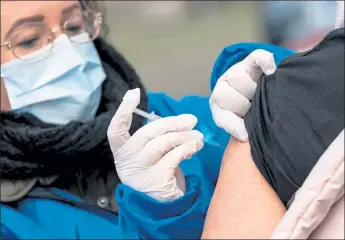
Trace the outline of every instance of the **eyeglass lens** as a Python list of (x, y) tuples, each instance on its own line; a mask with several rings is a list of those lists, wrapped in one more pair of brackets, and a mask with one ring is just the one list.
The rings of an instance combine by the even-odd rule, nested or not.
[[(51, 47), (47, 46), (53, 41), (54, 37), (51, 29), (45, 25), (41, 23), (29, 23), (23, 25), (13, 33), (11, 35), (8, 40), (13, 53), (17, 58), (26, 60), (35, 57), (39, 57), (46, 54), (51, 51), (52, 45)], [(76, 14), (64, 23), (62, 30), (73, 42), (84, 43), (89, 41), (95, 38), (95, 34), (99, 32), (98, 30), (100, 27), (100, 23), (97, 19), (95, 14), (85, 14)], [(84, 33), (89, 33), (89, 38), (81, 38), (75, 37)], [(39, 55), (35, 54), (30, 54), (35, 52), (38, 51)]]

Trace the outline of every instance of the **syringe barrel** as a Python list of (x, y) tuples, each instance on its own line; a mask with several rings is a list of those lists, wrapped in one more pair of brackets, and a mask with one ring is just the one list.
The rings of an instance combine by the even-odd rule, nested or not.
[(135, 113), (149, 120), (150, 121), (152, 121), (157, 120), (161, 118), (160, 116), (154, 114), (154, 112), (150, 113), (144, 111), (140, 109), (136, 108), (134, 111), (134, 113)]

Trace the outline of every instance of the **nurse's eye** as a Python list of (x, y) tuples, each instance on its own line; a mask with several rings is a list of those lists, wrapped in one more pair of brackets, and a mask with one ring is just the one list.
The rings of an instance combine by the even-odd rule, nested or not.
[(65, 23), (63, 27), (65, 34), (71, 37), (71, 36), (75, 36), (84, 32), (85, 31), (85, 27), (83, 18), (81, 13), (75, 15), (67, 21)]
[(49, 36), (48, 31), (44, 30), (46, 29), (40, 25), (36, 26), (37, 25), (31, 26), (32, 25), (23, 27), (11, 35), (10, 38), (11, 43), (12, 47), (14, 47), (22, 49), (37, 49), (39, 44), (40, 46), (42, 41), (43, 43), (44, 39), (49, 37), (46, 36)]
[(82, 32), (83, 28), (83, 26), (81, 25), (75, 25), (73, 26), (69, 26), (65, 28), (65, 32), (66, 31), (71, 34), (74, 34)]
[(35, 37), (21, 41), (17, 44), (17, 47), (26, 48), (26, 49), (35, 48), (39, 41), (39, 38)]

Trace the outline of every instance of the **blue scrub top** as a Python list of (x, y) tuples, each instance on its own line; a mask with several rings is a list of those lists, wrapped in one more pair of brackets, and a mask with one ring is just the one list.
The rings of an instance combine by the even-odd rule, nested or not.
[[(87, 205), (80, 199), (75, 196), (56, 188), (34, 189), (32, 193), (43, 191), (43, 195), (48, 194), (57, 196), (60, 200), (42, 197), (38, 197), (33, 194), (22, 199), (15, 208), (1, 203), (1, 239), (81, 239), (85, 238), (94, 239), (154, 239), (169, 238), (200, 239), (206, 214), (216, 183), (224, 148), (211, 146), (206, 144), (203, 149), (188, 160), (182, 162), (181, 167), (186, 179), (187, 186), (185, 195), (173, 201), (161, 203), (122, 184), (118, 185), (115, 194), (119, 209), (118, 214), (96, 207)], [(226, 146), (230, 136), (223, 130), (219, 128), (214, 124), (209, 106), (209, 96), (187, 96), (179, 100), (175, 100), (163, 93), (149, 93), (149, 110), (163, 117), (187, 113), (194, 114), (199, 120), (197, 130), (203, 125), (208, 127), (213, 134), (215, 140), (222, 145)], [(286, 57), (292, 54), (290, 50), (266, 44), (244, 43), (230, 46), (224, 49), (215, 63), (211, 78), (211, 89), (213, 89), (218, 78), (230, 67), (244, 58), (252, 51), (256, 49), (265, 49), (273, 53), (277, 64)]]

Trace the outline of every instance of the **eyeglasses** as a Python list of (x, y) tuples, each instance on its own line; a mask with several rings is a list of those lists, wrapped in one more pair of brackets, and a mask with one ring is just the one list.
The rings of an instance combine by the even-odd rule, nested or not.
[[(15, 57), (21, 60), (36, 60), (37, 58), (41, 59), (47, 55), (52, 51), (57, 29), (52, 29), (41, 23), (33, 23), (22, 26), (10, 35), (5, 43), (0, 46), (9, 48), (12, 52)], [(99, 36), (102, 23), (102, 13), (97, 13), (85, 11), (79, 14), (76, 14), (64, 23), (61, 29), (62, 33), (66, 34), (72, 42), (75, 42), (81, 44), (89, 42), (93, 40)], [(85, 35), (87, 32), (88, 37), (80, 38), (79, 35)]]

